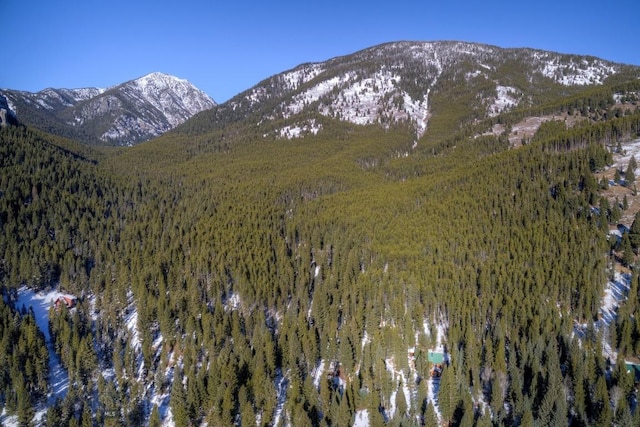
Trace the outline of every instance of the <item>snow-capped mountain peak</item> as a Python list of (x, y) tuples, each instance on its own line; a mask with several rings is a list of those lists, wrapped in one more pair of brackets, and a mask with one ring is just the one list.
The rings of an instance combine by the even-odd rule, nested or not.
[(130, 82), (140, 93), (141, 97), (156, 108), (164, 113), (165, 116), (172, 128), (183, 122), (198, 112), (207, 109), (212, 108), (217, 104), (211, 98), (192, 84), (187, 80), (159, 72), (153, 72)]

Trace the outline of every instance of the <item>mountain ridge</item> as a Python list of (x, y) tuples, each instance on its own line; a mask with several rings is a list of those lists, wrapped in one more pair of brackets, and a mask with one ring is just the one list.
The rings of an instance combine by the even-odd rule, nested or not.
[[(430, 118), (438, 107), (437, 97), (447, 97), (449, 101), (466, 105), (468, 120), (487, 119), (512, 109), (538, 105), (549, 99), (569, 95), (588, 87), (602, 86), (605, 82), (627, 73), (640, 77), (640, 67), (616, 63), (591, 56), (565, 54), (529, 48), (506, 48), (476, 43), (452, 41), (420, 42), (402, 41), (382, 44), (320, 62), (305, 63), (266, 79), (208, 112), (202, 113), (202, 122), (208, 122), (208, 129), (219, 128), (253, 115), (255, 124), (283, 122), (283, 126), (271, 129), (266, 135), (286, 139), (320, 131), (317, 115), (334, 118), (361, 125), (378, 124), (386, 128), (397, 123), (407, 123), (415, 130), (417, 140), (426, 132)], [(477, 92), (476, 99), (468, 97), (470, 92)]]

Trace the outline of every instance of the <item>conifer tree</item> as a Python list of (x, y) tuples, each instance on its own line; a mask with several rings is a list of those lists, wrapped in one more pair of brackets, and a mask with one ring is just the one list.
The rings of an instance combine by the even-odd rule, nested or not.
[(174, 367), (174, 376), (171, 391), (171, 396), (170, 403), (174, 421), (176, 426), (185, 427), (189, 425), (187, 410), (186, 393), (183, 384), (183, 377), (181, 369), (178, 367)]
[(438, 403), (443, 420), (447, 423), (454, 422), (454, 415), (459, 401), (456, 386), (454, 367), (450, 366), (443, 370), (440, 380), (440, 387), (438, 393)]
[(396, 395), (395, 408), (396, 406), (396, 416), (401, 419), (407, 418), (407, 405), (404, 391), (402, 381), (398, 385), (398, 389)]
[(435, 426), (439, 425), (437, 415), (434, 408), (433, 403), (427, 403), (424, 415), (424, 425), (427, 426)]
[(18, 425), (21, 427), (26, 427), (30, 426), (35, 412), (32, 405), (29, 393), (21, 376), (18, 376), (17, 381), (15, 381), (16, 405), (16, 412), (18, 420)]
[(632, 188), (635, 181), (635, 171), (637, 167), (637, 163), (635, 158), (636, 157), (632, 156), (630, 161), (625, 172), (625, 186), (629, 188)]
[(640, 246), (640, 212), (637, 212), (635, 215), (629, 231), (629, 237), (632, 248), (637, 251)]
[(634, 253), (632, 247), (631, 241), (630, 240), (629, 233), (624, 233), (621, 243), (622, 261), (623, 265), (627, 266), (631, 266), (634, 262)]
[(159, 411), (158, 406), (154, 404), (151, 411), (149, 419), (149, 427), (160, 427), (161, 425), (161, 420)]

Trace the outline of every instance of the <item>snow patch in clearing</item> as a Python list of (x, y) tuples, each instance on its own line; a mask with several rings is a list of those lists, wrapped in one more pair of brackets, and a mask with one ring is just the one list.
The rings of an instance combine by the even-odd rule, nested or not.
[(363, 409), (365, 410), (360, 410), (356, 412), (355, 419), (353, 426), (354, 427), (369, 427), (370, 424), (369, 419), (369, 414), (367, 409)]
[(238, 310), (241, 304), (241, 299), (238, 293), (234, 292), (232, 292), (224, 299), (223, 300), (224, 309), (227, 310)]
[(631, 157), (635, 157), (640, 162), (640, 138), (639, 138), (632, 141), (621, 144), (622, 151), (614, 155), (614, 162), (613, 166), (619, 169), (625, 170), (631, 159)]
[(287, 395), (287, 390), (289, 385), (289, 381), (285, 374), (283, 376), (281, 369), (277, 367), (276, 374), (275, 382), (276, 392), (276, 398), (277, 402), (275, 411), (274, 416), (273, 426), (278, 426), (283, 410)]
[(499, 114), (505, 110), (514, 106), (518, 105), (518, 100), (516, 97), (520, 95), (520, 92), (515, 88), (508, 86), (496, 85), (496, 91), (497, 95), (493, 103), (489, 106), (488, 111), (489, 116), (493, 117)]
[(324, 372), (325, 368), (325, 361), (326, 360), (322, 359), (321, 360), (316, 368), (312, 371), (313, 383), (315, 388), (319, 390), (320, 386), (320, 381)]
[(361, 349), (363, 352), (366, 345), (367, 344), (371, 342), (371, 339), (366, 330), (365, 329), (362, 339), (361, 345)]
[(48, 292), (36, 292), (23, 286), (18, 292), (18, 299), (16, 303), (16, 308), (20, 310), (23, 305), (28, 311), (30, 307), (34, 314), (37, 326), (43, 332), (49, 353), (49, 383), (51, 388), (48, 399), (47, 406), (51, 406), (58, 399), (64, 399), (67, 393), (69, 386), (69, 379), (67, 371), (62, 365), (60, 359), (54, 350), (49, 331), (49, 310), (56, 300), (61, 297), (66, 295), (56, 290), (52, 290)]
[(125, 324), (127, 328), (130, 333), (130, 344), (134, 350), (139, 350), (141, 347), (140, 337), (139, 332), (137, 327), (138, 321), (138, 316), (137, 309), (134, 308), (130, 313), (125, 316)]

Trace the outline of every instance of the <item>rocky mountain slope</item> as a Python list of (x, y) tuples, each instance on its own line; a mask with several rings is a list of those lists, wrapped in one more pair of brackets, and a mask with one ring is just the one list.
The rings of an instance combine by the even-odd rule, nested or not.
[(115, 145), (131, 145), (161, 135), (201, 111), (214, 107), (216, 103), (210, 97), (186, 80), (156, 72), (111, 88), (53, 89), (49, 88), (35, 93), (10, 90), (1, 90), (0, 94), (6, 98), (9, 108), (21, 122), (35, 126), (52, 133), (92, 143)]
[(471, 121), (495, 116), (512, 108), (539, 104), (553, 97), (567, 96), (591, 85), (600, 85), (609, 79), (628, 72), (638, 74), (638, 68), (617, 64), (593, 57), (570, 55), (531, 49), (508, 49), (479, 44), (459, 42), (396, 42), (373, 47), (347, 56), (334, 58), (324, 62), (304, 64), (265, 80), (221, 105), (216, 109), (202, 114), (202, 121), (215, 129), (252, 115), (256, 123), (273, 123), (270, 134), (279, 137), (290, 138), (309, 133), (317, 133), (323, 126), (316, 120), (318, 115), (340, 119), (357, 124), (380, 124), (385, 127), (401, 122), (408, 123), (415, 131), (417, 139), (423, 135), (433, 114), (444, 109), (440, 104), (456, 103), (467, 110), (460, 118), (467, 124)]

